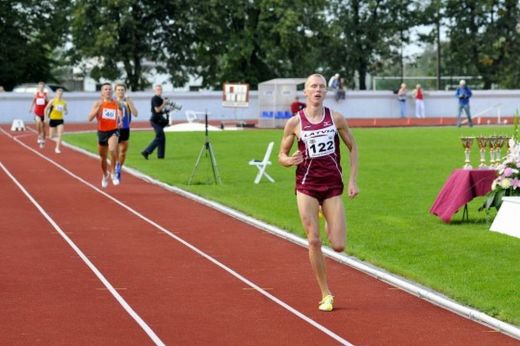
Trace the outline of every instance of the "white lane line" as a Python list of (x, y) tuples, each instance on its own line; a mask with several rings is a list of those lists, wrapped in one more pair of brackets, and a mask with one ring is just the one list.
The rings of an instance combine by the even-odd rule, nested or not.
[(12, 138), (18, 143), (29, 150), (51, 163), (69, 175), (83, 183), (133, 214), (161, 231), (201, 256), (230, 274), (247, 285), (251, 287), (261, 294), (301, 319), (332, 338), (343, 345), (352, 345), (352, 344), (332, 331), (294, 308), (273, 295), (232, 269), (176, 235), (147, 217), (103, 191), (97, 187), (80, 177), (58, 163), (40, 153), (22, 142), (11, 136), (2, 129), (0, 130), (8, 136)]
[(106, 288), (127, 312), (138, 324), (153, 341), (157, 345), (161, 346), (165, 345), (155, 333), (133, 309), (116, 290), (111, 284), (97, 268), (87, 257), (81, 250), (65, 233), (60, 227), (48, 214), (45, 210), (10, 172), (0, 160), (0, 166), (6, 174), (25, 195), (44, 217), (77, 254), (90, 269), (98, 278)]
[[(388, 272), (380, 268), (343, 253), (337, 253), (323, 245), (322, 250), (326, 256), (340, 263), (348, 266), (382, 281), (399, 288), (406, 292), (435, 305), (443, 308), (482, 325), (498, 330), (503, 333), (516, 339), (520, 339), (520, 327), (507, 323), (475, 309), (461, 304), (429, 288), (426, 288), (410, 280)], [(213, 201), (209, 200), (177, 187), (166, 184), (150, 177), (133, 168), (123, 167), (126, 172), (149, 183), (162, 187), (164, 189), (207, 206), (255, 227), (263, 231), (267, 232), (303, 247), (307, 249), (307, 240), (274, 226), (244, 214), (231, 208)], [(76, 146), (63, 142), (62, 145), (92, 158), (97, 159), (96, 155)]]

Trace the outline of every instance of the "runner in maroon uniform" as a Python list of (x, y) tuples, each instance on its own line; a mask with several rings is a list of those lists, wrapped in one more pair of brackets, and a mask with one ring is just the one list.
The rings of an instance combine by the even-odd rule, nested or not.
[[(328, 287), (326, 269), (321, 247), (319, 228), (319, 212), (321, 206), (327, 225), (327, 233), (331, 247), (338, 252), (342, 252), (345, 246), (346, 230), (346, 223), (345, 212), (342, 198), (343, 186), (342, 172), (340, 162), (340, 137), (350, 151), (350, 176), (348, 186), (348, 196), (353, 199), (358, 193), (358, 188), (356, 183), (358, 154), (357, 147), (346, 120), (340, 113), (333, 112), (322, 105), (327, 92), (327, 85), (324, 77), (316, 73), (307, 78), (304, 91), (306, 99), (307, 108), (299, 112), (286, 123), (279, 153), (279, 162), (286, 167), (297, 165), (296, 176), (296, 189), (297, 203), (301, 220), (308, 237), (310, 261), (321, 291), (322, 299), (319, 303), (319, 309), (323, 311), (332, 311), (334, 299)], [(289, 153), (296, 138), (298, 142), (298, 150), (291, 155)]]

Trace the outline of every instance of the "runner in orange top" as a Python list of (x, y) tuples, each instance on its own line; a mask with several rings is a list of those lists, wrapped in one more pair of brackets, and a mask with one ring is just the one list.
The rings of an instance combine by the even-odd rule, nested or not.
[[(118, 161), (117, 152), (119, 132), (119, 125), (121, 117), (121, 109), (117, 102), (113, 99), (113, 93), (111, 83), (104, 83), (101, 87), (101, 99), (95, 102), (89, 114), (88, 119), (90, 121), (97, 119), (98, 150), (101, 161), (101, 167), (103, 175), (101, 186), (105, 189), (108, 185), (109, 177), (111, 176), (113, 185), (119, 185), (119, 180), (115, 172), (115, 166)], [(108, 168), (107, 157), (108, 151), (110, 154), (110, 169)]]

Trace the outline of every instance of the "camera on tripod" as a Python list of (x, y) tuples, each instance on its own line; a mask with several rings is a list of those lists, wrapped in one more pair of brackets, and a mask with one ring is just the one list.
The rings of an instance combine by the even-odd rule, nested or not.
[(182, 109), (182, 105), (173, 101), (166, 99), (165, 100), (165, 106), (163, 107), (163, 111), (164, 113), (168, 113), (175, 110), (180, 110)]

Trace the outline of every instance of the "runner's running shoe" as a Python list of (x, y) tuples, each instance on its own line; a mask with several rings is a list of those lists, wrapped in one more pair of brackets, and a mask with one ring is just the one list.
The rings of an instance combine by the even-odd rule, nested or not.
[(112, 174), (111, 176), (113, 185), (116, 186), (120, 184), (120, 182), (117, 176), (117, 174)]
[(319, 310), (329, 312), (333, 310), (334, 298), (332, 295), (326, 295), (319, 303)]
[(106, 188), (108, 185), (109, 180), (109, 176), (108, 174), (103, 176), (101, 184), (102, 188)]
[(121, 165), (118, 161), (118, 163), (116, 163), (115, 172), (118, 180), (120, 181), (121, 179)]

